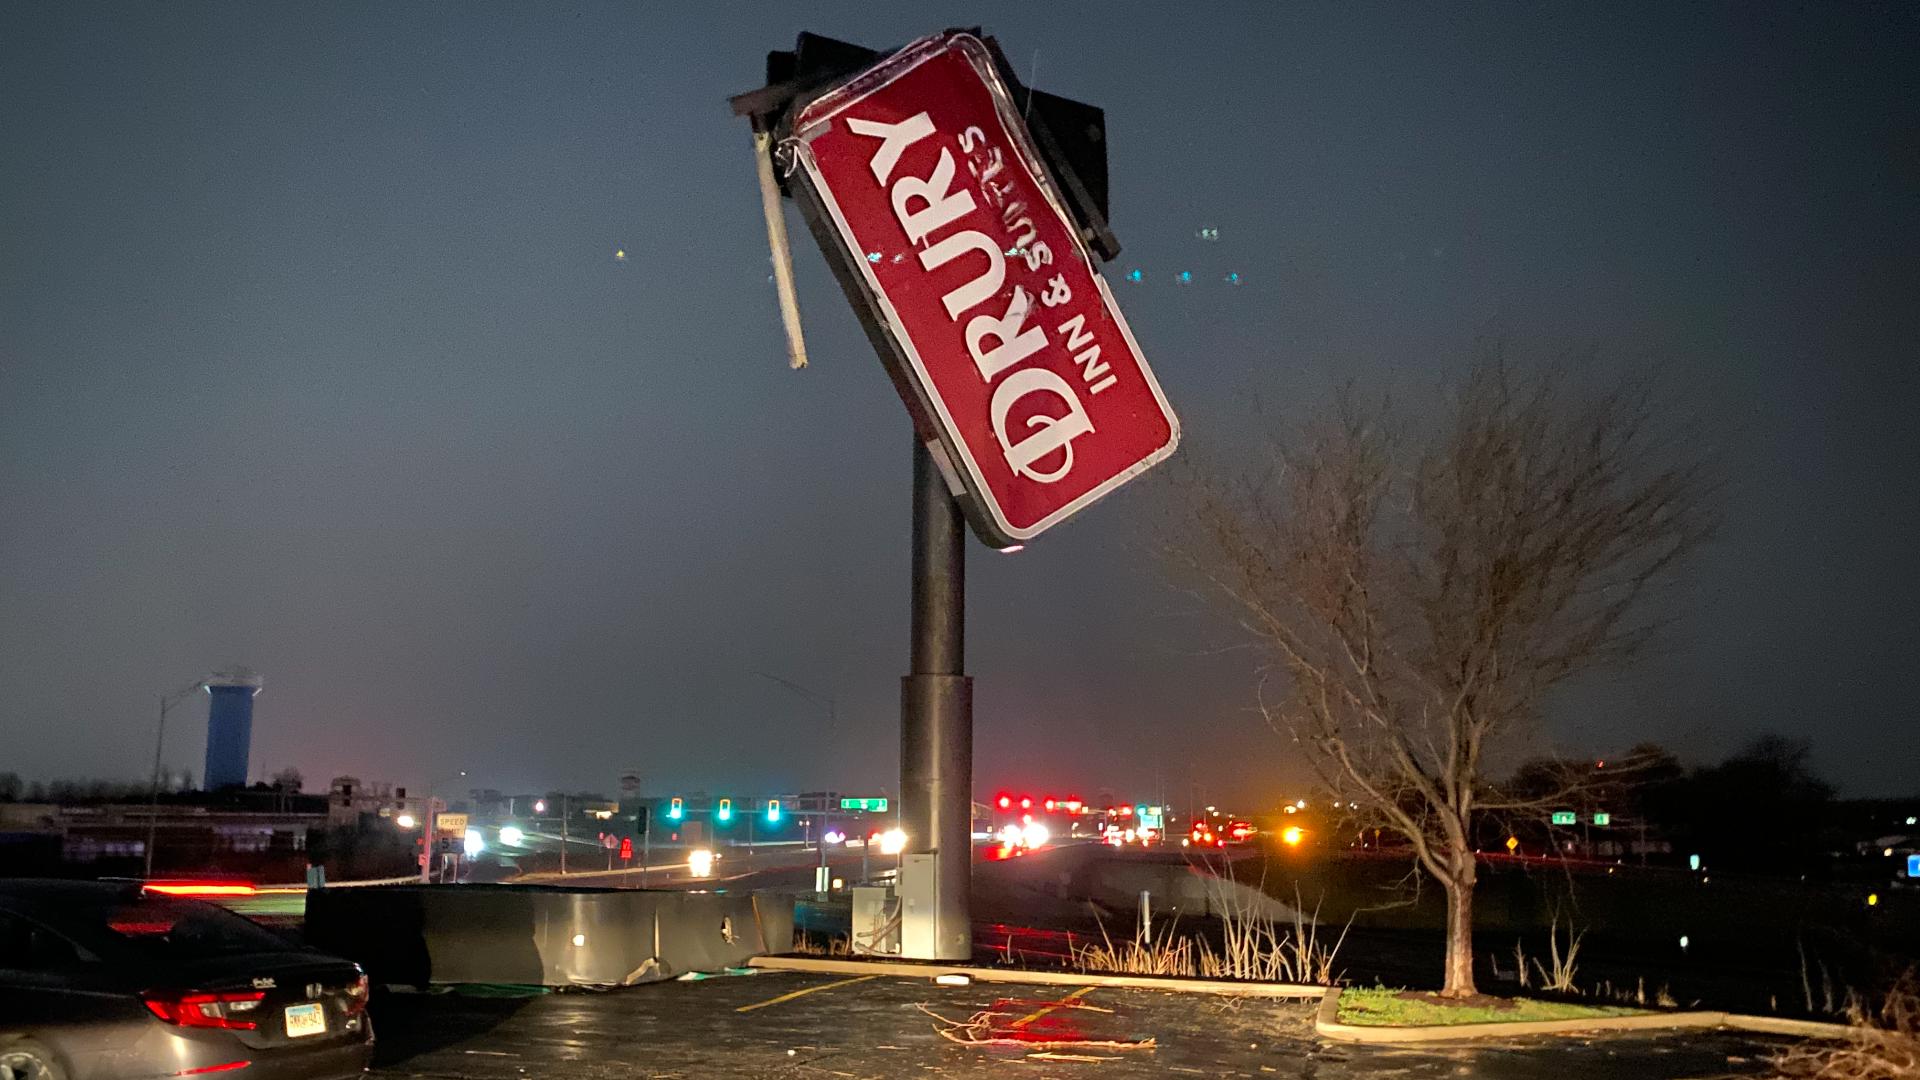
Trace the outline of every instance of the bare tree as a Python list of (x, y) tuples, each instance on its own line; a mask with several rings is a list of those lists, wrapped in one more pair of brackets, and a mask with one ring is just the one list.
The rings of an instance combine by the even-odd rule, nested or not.
[[(1635, 617), (1647, 591), (1707, 534), (1705, 471), (1696, 452), (1658, 433), (1650, 389), (1634, 383), (1594, 393), (1561, 371), (1521, 374), (1491, 347), (1423, 430), (1399, 431), (1389, 406), (1362, 407), (1347, 393), (1335, 411), (1251, 469), (1187, 464), (1184, 511), (1170, 553), (1266, 647), (1259, 702), (1270, 723), (1295, 739), (1337, 800), (1360, 804), (1375, 824), (1404, 836), (1418, 865), (1442, 885), (1447, 899), (1445, 995), (1471, 996), (1475, 815), (1542, 804), (1563, 794), (1508, 795), (1489, 778), (1520, 751), (1550, 689), (1577, 672), (1627, 656), (1649, 628)], [(1269, 695), (1270, 677), (1278, 677), (1285, 692)]]

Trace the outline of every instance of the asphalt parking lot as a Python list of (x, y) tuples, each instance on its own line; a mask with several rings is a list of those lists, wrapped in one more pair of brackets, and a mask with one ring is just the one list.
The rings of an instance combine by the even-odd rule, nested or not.
[[(1118, 989), (980, 984), (951, 988), (916, 979), (764, 972), (615, 990), (498, 998), (456, 993), (394, 995), (376, 1003), (377, 1076), (518, 1080), (549, 1076), (574, 1078), (817, 1077), (864, 1078), (1005, 1076), (1010, 1072), (1037, 1077), (1282, 1077), (1323, 1080), (1365, 1077), (1599, 1080), (1766, 1076), (1771, 1042), (1742, 1034), (1692, 1031), (1651, 1036), (1564, 1037), (1447, 1048), (1367, 1047), (1325, 1042), (1312, 1032), (1313, 1003)], [(965, 1023), (982, 1013), (986, 1027), (949, 1027), (957, 1037), (987, 1036), (1004, 1042), (962, 1046), (937, 1034), (942, 1021)], [(1153, 1048), (1126, 1046), (1150, 1038)]]

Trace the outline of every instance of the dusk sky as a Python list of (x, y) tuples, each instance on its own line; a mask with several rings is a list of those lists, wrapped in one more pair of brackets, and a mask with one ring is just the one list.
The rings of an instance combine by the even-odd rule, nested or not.
[[(813, 368), (786, 370), (746, 127), (725, 98), (762, 84), (764, 56), (805, 29), (881, 48), (951, 25), (983, 25), (1036, 85), (1107, 109), (1118, 298), (1195, 446), (1226, 453), (1323, 405), (1345, 380), (1417, 407), (1489, 337), (1528, 357), (1586, 356), (1661, 372), (1667, 404), (1724, 471), (1721, 534), (1662, 601), (1673, 618), (1642, 665), (1561, 696), (1539, 748), (1599, 752), (1650, 738), (1706, 762), (1769, 730), (1812, 741), (1817, 767), (1851, 796), (1916, 791), (1920, 518), (1920, 9), (1911, 4), (1362, 5), (450, 4), (12, 4), (0, 21), (0, 769), (36, 778), (147, 775), (158, 695), (222, 666), (260, 671), (252, 769), (419, 784), (466, 768), (477, 787), (610, 789), (631, 768), (651, 791), (897, 790), (899, 677), (906, 669), (910, 425), (796, 213), (797, 270)], [(976, 787), (1265, 800), (1301, 787), (1301, 767), (1251, 713), (1253, 660), (1211, 614), (1171, 588), (1151, 551), (1158, 501), (1150, 485), (1127, 489), (1013, 556), (970, 546), (968, 662), (976, 681)], [(174, 712), (167, 764), (200, 772), (205, 706)], [(827, 711), (761, 673), (835, 700)]]

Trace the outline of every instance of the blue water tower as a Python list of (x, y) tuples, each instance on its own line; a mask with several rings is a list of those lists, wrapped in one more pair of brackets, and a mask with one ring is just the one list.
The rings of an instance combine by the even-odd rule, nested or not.
[(212, 675), (205, 684), (209, 697), (209, 719), (203, 785), (205, 790), (212, 791), (231, 786), (245, 786), (248, 780), (253, 699), (263, 686), (261, 677), (249, 671), (239, 670)]

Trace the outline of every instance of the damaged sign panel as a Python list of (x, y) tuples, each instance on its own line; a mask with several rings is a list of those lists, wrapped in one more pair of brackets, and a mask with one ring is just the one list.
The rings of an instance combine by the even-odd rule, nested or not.
[(825, 248), (842, 256), (841, 278), (887, 338), (882, 351), (924, 437), (978, 534), (995, 548), (1015, 548), (1091, 504), (1175, 451), (1180, 428), (1008, 93), (988, 46), (972, 34), (952, 32), (919, 40), (790, 113), (784, 148), (798, 163), (798, 190)]

